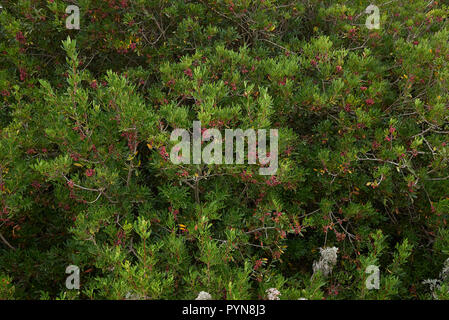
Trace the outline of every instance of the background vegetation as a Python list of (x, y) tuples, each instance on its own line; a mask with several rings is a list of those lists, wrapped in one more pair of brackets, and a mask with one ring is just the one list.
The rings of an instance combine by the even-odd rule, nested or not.
[[(449, 232), (446, 226), (449, 212), (449, 48), (448, 1), (374, 1), (381, 13), (380, 30), (365, 27), (367, 1), (257, 0), (120, 0), (18, 0), (2, 2), (0, 19), (0, 299), (193, 299), (204, 290), (215, 299), (267, 299), (266, 289), (278, 288), (281, 299), (447, 299), (447, 285), (431, 289), (422, 281), (439, 277), (449, 253)], [(205, 128), (277, 128), (279, 132), (279, 168), (275, 177), (258, 175), (258, 165), (173, 165), (167, 157), (171, 147), (169, 138), (173, 128), (191, 128), (192, 120), (200, 120)], [(338, 247), (338, 259), (330, 275), (312, 271), (323, 247)], [(81, 268), (81, 290), (67, 290), (65, 268), (73, 263)], [(365, 289), (365, 268), (372, 264), (380, 266), (380, 290)], [(80, 30), (66, 30), (67, 5), (79, 5), (81, 16)]]

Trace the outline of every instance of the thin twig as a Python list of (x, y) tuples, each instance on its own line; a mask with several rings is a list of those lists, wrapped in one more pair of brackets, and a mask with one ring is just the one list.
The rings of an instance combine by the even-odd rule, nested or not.
[(0, 232), (0, 239), (5, 243), (3, 244), (7, 245), (10, 249), (15, 250), (17, 249), (11, 245), (4, 237)]

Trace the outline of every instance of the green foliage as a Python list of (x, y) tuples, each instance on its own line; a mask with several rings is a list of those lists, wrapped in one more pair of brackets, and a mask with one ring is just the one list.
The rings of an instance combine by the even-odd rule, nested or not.
[[(378, 1), (381, 29), (365, 28), (365, 1), (249, 1), (245, 0), (191, 1), (182, 0), (80, 1), (81, 30), (65, 29), (66, 1), (2, 1), (0, 27), (0, 299), (195, 299), (200, 291), (209, 292), (214, 299), (267, 299), (267, 289), (278, 288), (281, 299), (448, 299), (448, 283), (443, 283), (432, 292), (421, 281), (438, 277), (449, 254), (448, 216), (449, 212), (449, 45), (448, 4), (444, 1)], [(167, 156), (171, 148), (170, 133), (177, 128), (191, 129), (195, 120), (200, 120), (203, 128), (279, 129), (279, 167), (275, 176), (258, 175), (259, 164), (220, 165), (216, 164), (174, 165)], [(338, 247), (338, 259), (329, 276), (313, 271), (313, 262), (320, 258), (320, 247)], [(81, 269), (81, 290), (67, 290), (65, 268), (73, 263)], [(368, 290), (365, 285), (370, 264), (380, 268), (380, 289)]]

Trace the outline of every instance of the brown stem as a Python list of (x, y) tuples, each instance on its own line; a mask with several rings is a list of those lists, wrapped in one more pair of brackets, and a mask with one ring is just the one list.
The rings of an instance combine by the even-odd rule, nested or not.
[(11, 245), (4, 237), (0, 232), (0, 238), (6, 246), (7, 245), (10, 249), (15, 250), (17, 249)]

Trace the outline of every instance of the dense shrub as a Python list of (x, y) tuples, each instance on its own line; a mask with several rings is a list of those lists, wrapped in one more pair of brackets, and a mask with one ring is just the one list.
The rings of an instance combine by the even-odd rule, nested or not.
[[(447, 1), (375, 1), (380, 10), (380, 30), (365, 27), (367, 1), (134, 0), (79, 0), (81, 30), (65, 29), (67, 0), (3, 0), (0, 24), (0, 299), (195, 299), (202, 290), (215, 299), (265, 299), (269, 297), (284, 299), (441, 299), (448, 298), (445, 262), (449, 254), (449, 232), (446, 226), (449, 212), (449, 33)], [(170, 134), (176, 128), (191, 129), (193, 120), (200, 120), (204, 128), (271, 128), (279, 131), (279, 168), (275, 176), (258, 175), (259, 165), (176, 165), (169, 160)], [(68, 290), (65, 285), (67, 265), (77, 265), (81, 270), (81, 290)], [(369, 265), (380, 267), (380, 289), (368, 290), (365, 285)], [(431, 289), (425, 279), (440, 279)]]

